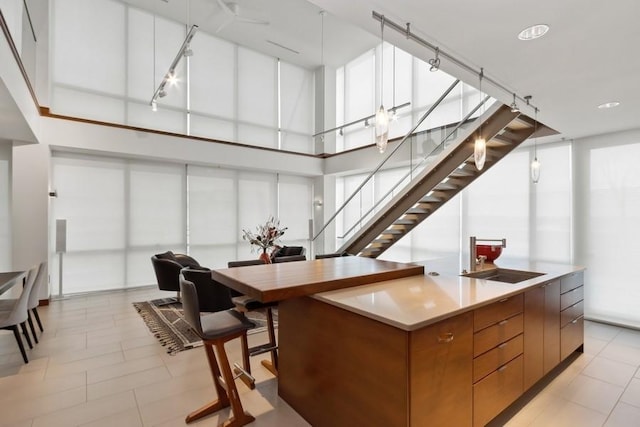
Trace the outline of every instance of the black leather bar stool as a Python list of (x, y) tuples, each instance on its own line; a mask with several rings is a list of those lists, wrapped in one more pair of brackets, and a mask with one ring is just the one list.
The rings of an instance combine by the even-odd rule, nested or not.
[(200, 313), (197, 292), (194, 284), (180, 276), (180, 284), (183, 308), (186, 320), (202, 339), (212, 375), (214, 384), (218, 398), (191, 413), (186, 417), (185, 422), (189, 423), (216, 412), (221, 409), (231, 406), (232, 416), (219, 426), (240, 427), (252, 422), (256, 419), (244, 410), (235, 384), (235, 379), (224, 346), (226, 342), (236, 338), (241, 338), (246, 346), (247, 330), (255, 326), (242, 314), (233, 309), (202, 315)]

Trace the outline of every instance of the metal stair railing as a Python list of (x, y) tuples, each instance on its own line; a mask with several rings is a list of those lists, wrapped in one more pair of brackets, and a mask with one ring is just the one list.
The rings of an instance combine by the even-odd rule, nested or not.
[(419, 168), (427, 163), (429, 158), (432, 158), (437, 152), (446, 148), (446, 144), (449, 140), (463, 124), (468, 123), (470, 117), (484, 105), (491, 97), (487, 95), (482, 101), (478, 104), (459, 122), (455, 126), (441, 141), (431, 152), (423, 156), (419, 163), (418, 163), (396, 182), (396, 184), (374, 203), (372, 207), (363, 214), (361, 219), (352, 226), (341, 236), (337, 236), (338, 239), (345, 239), (358, 225), (362, 223), (362, 219), (373, 213), (386, 199), (389, 196), (408, 178), (414, 175)]
[(413, 127), (401, 140), (397, 145), (378, 165), (363, 181), (345, 201), (336, 211), (316, 234), (312, 237), (312, 242), (314, 242), (345, 208), (351, 201), (373, 177), (404, 144), (413, 135), (416, 130), (424, 121), (442, 102), (456, 86), (460, 83), (460, 79), (456, 79), (442, 94), (436, 101), (423, 115)]

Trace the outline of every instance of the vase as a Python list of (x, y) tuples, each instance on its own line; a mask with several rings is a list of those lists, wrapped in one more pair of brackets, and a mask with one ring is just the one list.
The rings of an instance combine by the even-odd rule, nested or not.
[(259, 255), (259, 259), (264, 263), (266, 264), (270, 264), (271, 262), (271, 258), (266, 248), (263, 248), (263, 252)]

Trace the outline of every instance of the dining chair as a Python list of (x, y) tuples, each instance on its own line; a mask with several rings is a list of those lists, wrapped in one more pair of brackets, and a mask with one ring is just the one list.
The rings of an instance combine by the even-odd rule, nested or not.
[[(277, 340), (275, 330), (273, 312), (272, 308), (277, 306), (277, 302), (265, 303), (259, 301), (251, 297), (242, 294), (232, 289), (231, 291), (233, 297), (232, 299), (238, 310), (242, 312), (258, 311), (266, 313), (268, 340), (266, 343), (255, 346), (249, 348), (249, 355), (254, 356), (269, 352), (271, 356), (271, 360), (262, 360), (260, 363), (274, 375), (277, 376), (278, 364)], [(264, 264), (260, 259), (250, 260), (232, 261), (228, 262), (228, 267), (233, 268)]]
[(35, 319), (41, 332), (44, 332), (43, 326), (37, 309), (39, 302), (39, 295), (42, 288), (46, 283), (45, 276), (46, 278), (47, 262), (44, 261), (39, 264), (35, 280), (28, 298), (27, 309), (29, 327), (30, 327), (35, 343), (39, 343), (31, 314), (32, 312)]
[[(181, 270), (181, 275), (188, 281), (194, 284), (198, 298), (198, 308), (201, 313), (208, 312), (218, 312), (227, 310), (235, 307), (229, 288), (218, 282), (213, 280), (210, 270), (201, 268), (196, 269), (187, 267)], [(251, 373), (249, 354), (250, 354), (247, 340), (243, 338), (241, 346), (243, 362), (242, 368), (234, 363), (234, 371), (247, 386), (251, 389), (255, 389), (255, 380)]]
[(185, 320), (202, 339), (217, 395), (217, 399), (192, 412), (186, 417), (185, 422), (189, 423), (216, 412), (221, 409), (231, 406), (231, 417), (225, 422), (219, 425), (235, 427), (243, 426), (256, 419), (244, 410), (236, 386), (224, 344), (229, 341), (240, 337), (245, 343), (247, 339), (247, 330), (253, 328), (254, 324), (242, 314), (233, 309), (203, 314), (200, 311), (197, 291), (195, 285), (181, 276), (180, 283)]
[(25, 285), (20, 295), (17, 299), (3, 300), (4, 305), (9, 309), (0, 311), (0, 329), (12, 330), (25, 363), (28, 363), (28, 358), (18, 328), (19, 324), (30, 348), (33, 348), (26, 325), (28, 317), (28, 298), (34, 285), (39, 265), (35, 265), (28, 271)]

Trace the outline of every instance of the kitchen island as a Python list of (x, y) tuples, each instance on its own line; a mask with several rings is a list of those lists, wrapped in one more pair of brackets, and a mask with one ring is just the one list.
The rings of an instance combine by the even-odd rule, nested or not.
[(442, 274), (437, 276), (419, 275), (283, 301), (280, 305), (279, 334), (281, 368), (278, 387), (280, 396), (314, 426), (390, 425), (395, 426), (482, 426), (495, 417), (575, 350), (581, 350), (583, 341), (582, 298), (582, 267), (525, 263), (511, 268), (546, 273), (538, 277), (513, 284)]

